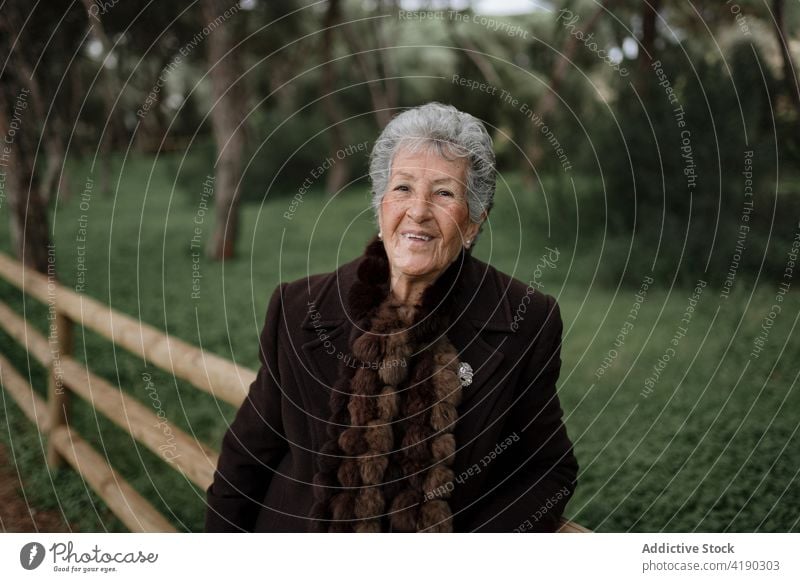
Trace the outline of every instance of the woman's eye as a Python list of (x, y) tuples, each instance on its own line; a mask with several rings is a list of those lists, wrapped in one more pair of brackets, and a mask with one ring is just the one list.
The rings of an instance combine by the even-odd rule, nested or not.
[(398, 185), (396, 186), (395, 186), (394, 190), (398, 191), (402, 191), (404, 192), (409, 190), (408, 186), (404, 185)]
[(449, 197), (453, 197), (454, 195), (453, 193), (447, 190), (441, 190), (437, 193), (440, 195), (446, 196)]

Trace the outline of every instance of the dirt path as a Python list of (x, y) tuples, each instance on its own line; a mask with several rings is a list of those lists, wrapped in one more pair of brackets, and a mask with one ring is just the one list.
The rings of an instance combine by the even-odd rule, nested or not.
[(67, 532), (71, 530), (58, 511), (38, 511), (34, 508), (28, 506), (21, 492), (20, 482), (16, 471), (12, 465), (5, 446), (0, 443), (0, 532)]

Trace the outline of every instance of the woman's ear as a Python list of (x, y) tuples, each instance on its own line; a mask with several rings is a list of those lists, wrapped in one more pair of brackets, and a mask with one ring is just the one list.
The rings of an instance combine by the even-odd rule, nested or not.
[[(481, 226), (486, 219), (487, 215), (486, 211), (484, 210), (481, 215), (479, 222), (472, 222), (471, 219), (466, 234), (465, 239), (465, 243), (470, 247), (479, 231)], [(467, 240), (470, 243), (466, 243)]]

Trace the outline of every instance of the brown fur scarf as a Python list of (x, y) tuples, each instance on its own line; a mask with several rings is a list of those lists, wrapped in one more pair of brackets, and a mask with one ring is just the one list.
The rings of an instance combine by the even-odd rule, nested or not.
[(328, 439), (318, 457), (318, 469), (314, 479), (315, 502), (311, 514), (313, 531), (346, 532), (452, 532), (452, 516), (449, 503), (456, 445), (453, 434), (461, 392), (458, 353), (445, 335), (451, 318), (453, 292), (465, 258), (464, 252), (426, 289), (419, 304), (410, 308), (396, 302), (389, 294), (390, 269), (383, 242), (375, 238), (368, 244), (347, 302), (357, 330), (351, 337), (351, 357), (341, 359), (338, 379), (332, 387), (330, 399), (331, 414), (327, 428)]

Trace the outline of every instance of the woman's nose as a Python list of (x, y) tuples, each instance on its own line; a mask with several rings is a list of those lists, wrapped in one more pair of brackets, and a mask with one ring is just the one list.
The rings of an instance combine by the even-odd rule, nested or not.
[(426, 195), (419, 193), (414, 196), (410, 201), (410, 205), (407, 211), (408, 215), (417, 222), (421, 222), (428, 218), (431, 214), (431, 203)]

